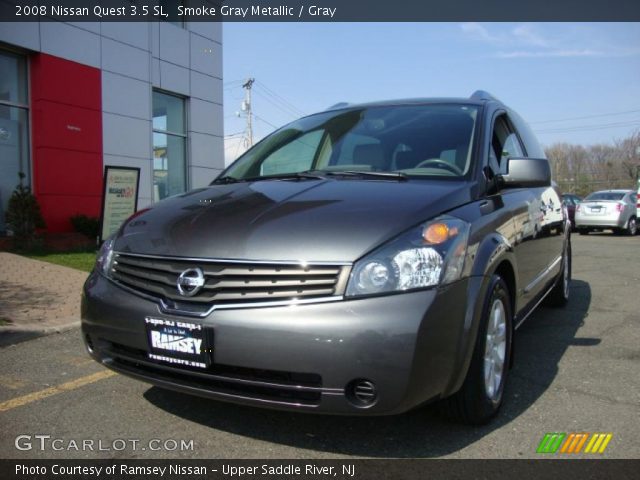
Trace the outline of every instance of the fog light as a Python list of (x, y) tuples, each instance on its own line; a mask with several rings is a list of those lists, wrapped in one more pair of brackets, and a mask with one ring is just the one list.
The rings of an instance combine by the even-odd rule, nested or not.
[(365, 379), (357, 379), (349, 383), (346, 388), (346, 395), (348, 400), (356, 407), (364, 408), (372, 406), (377, 400), (378, 396), (376, 387), (374, 383)]

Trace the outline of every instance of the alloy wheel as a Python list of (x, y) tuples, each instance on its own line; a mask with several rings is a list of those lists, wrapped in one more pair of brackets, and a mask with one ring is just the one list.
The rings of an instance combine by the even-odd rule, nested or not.
[(485, 346), (484, 363), (484, 380), (486, 395), (493, 401), (499, 400), (500, 390), (505, 367), (505, 360), (507, 336), (506, 333), (506, 314), (505, 307), (501, 299), (496, 299), (491, 308), (487, 330)]

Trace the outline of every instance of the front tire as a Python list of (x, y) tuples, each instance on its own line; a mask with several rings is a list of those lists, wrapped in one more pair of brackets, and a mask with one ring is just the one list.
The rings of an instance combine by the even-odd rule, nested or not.
[(501, 405), (511, 357), (512, 319), (511, 299), (507, 285), (499, 275), (492, 275), (488, 289), (482, 316), (471, 362), (464, 383), (459, 391), (445, 400), (446, 409), (450, 416), (459, 421), (473, 425), (481, 425), (486, 423), (497, 414)]
[(587, 235), (589, 234), (589, 230), (585, 228), (579, 228), (578, 231), (579, 234), (582, 235)]

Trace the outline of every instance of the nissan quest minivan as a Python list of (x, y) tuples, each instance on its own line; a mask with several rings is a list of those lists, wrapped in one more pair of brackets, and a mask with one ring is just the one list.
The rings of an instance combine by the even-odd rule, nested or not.
[(558, 190), (552, 186), (549, 163), (530, 129), (514, 111), (481, 90), (469, 98), (401, 100), (357, 105), (341, 104), (282, 127), (247, 151), (208, 186), (169, 198), (133, 215), (103, 244), (94, 270), (85, 284), (82, 302), (82, 333), (89, 355), (108, 368), (164, 388), (241, 404), (307, 412), (355, 415), (394, 415), (439, 400), (462, 421), (476, 425), (488, 421), (500, 408), (512, 360), (512, 342), (516, 330), (543, 300), (560, 307), (568, 301), (571, 272), (570, 224)]

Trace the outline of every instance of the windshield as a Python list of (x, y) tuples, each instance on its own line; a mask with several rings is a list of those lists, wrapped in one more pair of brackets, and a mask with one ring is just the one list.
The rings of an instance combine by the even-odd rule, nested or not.
[(472, 160), (472, 146), (476, 129), (477, 107), (469, 105), (453, 105), (433, 104), (425, 105), (382, 106), (325, 112), (300, 119), (272, 133), (234, 162), (218, 179), (237, 180), (263, 178), (293, 175), (303, 172), (330, 173), (338, 176), (342, 172), (394, 172), (411, 177), (461, 178), (470, 171)]
[(589, 195), (585, 200), (586, 201), (606, 200), (611, 201), (615, 201), (622, 200), (625, 194), (624, 192), (620, 193), (621, 192), (596, 192)]

